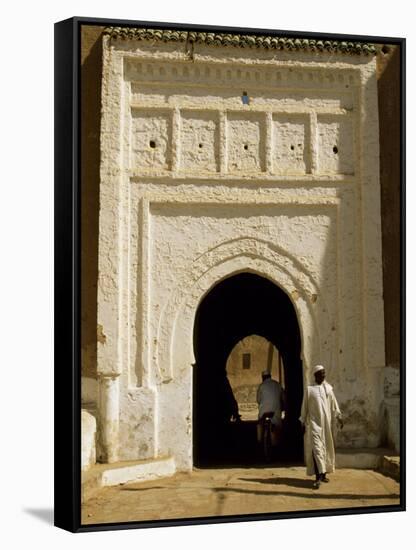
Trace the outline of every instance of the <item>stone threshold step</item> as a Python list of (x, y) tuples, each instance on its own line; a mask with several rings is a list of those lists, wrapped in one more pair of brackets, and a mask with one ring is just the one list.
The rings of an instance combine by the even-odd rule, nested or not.
[(385, 464), (389, 464), (392, 462), (400, 468), (400, 461), (396, 452), (386, 448), (372, 448), (342, 449), (338, 448), (336, 451), (336, 462), (337, 468), (377, 469), (384, 472)]
[(94, 495), (96, 490), (102, 487), (141, 482), (172, 476), (176, 471), (174, 459), (171, 457), (160, 458), (138, 461), (131, 461), (119, 462), (111, 464), (97, 464), (82, 473), (81, 477), (82, 489), (82, 502)]
[(396, 480), (396, 481), (400, 481), (400, 456), (383, 456), (383, 457), (379, 466), (379, 471), (385, 475), (390, 477)]

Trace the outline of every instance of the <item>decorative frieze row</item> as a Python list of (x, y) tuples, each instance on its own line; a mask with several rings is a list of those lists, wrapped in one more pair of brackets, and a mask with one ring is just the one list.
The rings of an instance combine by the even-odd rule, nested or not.
[(124, 77), (127, 81), (152, 82), (164, 82), (172, 84), (187, 83), (194, 85), (207, 83), (211, 86), (230, 86), (254, 84), (263, 88), (273, 87), (277, 85), (303, 88), (336, 89), (347, 89), (359, 83), (359, 71), (354, 69), (332, 68), (318, 66), (304, 67), (290, 67), (267, 63), (258, 64), (248, 63), (230, 64), (222, 62), (218, 63), (179, 61), (158, 61), (154, 59), (147, 61), (127, 57), (124, 61)]
[(341, 114), (327, 113), (308, 113), (223, 111), (169, 108), (143, 108), (133, 107), (131, 111), (130, 170), (134, 174), (168, 171), (180, 172), (185, 174), (222, 173), (253, 175), (260, 173), (292, 175), (316, 174), (320, 175), (337, 174), (349, 175), (354, 173), (354, 126), (352, 113)]

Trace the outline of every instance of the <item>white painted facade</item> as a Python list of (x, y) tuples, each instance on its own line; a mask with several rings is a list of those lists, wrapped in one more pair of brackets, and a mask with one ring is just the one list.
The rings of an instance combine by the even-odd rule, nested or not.
[(193, 331), (196, 312), (201, 299), (221, 280), (239, 272), (257, 273), (273, 282), (289, 296), (297, 313), (301, 336), (305, 385), (310, 379), (310, 369), (317, 362), (324, 364), (347, 421), (337, 443), (343, 447), (377, 447), (380, 443), (385, 358), (384, 349), (376, 60), (370, 56), (195, 45), (192, 54), (179, 44), (104, 38), (101, 149), (98, 316), (101, 335), (98, 345), (98, 412), (99, 459), (110, 462), (172, 457), (177, 470), (192, 469), (192, 407)]

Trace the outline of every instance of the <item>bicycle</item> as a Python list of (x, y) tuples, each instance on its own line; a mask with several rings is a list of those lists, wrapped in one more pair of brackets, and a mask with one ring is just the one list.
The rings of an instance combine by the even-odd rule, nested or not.
[(274, 432), (275, 428), (272, 423), (273, 412), (267, 412), (263, 414), (261, 421), (262, 436), (261, 441), (262, 449), (265, 461), (270, 462), (272, 458), (272, 452), (274, 444), (275, 436)]

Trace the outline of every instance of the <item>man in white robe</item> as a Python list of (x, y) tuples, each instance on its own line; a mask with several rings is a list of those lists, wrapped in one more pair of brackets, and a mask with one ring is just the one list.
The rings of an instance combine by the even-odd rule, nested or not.
[(313, 370), (315, 383), (307, 387), (303, 399), (300, 420), (304, 429), (304, 450), (307, 475), (316, 475), (314, 487), (318, 488), (321, 482), (329, 482), (326, 474), (335, 471), (335, 455), (334, 440), (335, 422), (338, 421), (341, 428), (343, 427), (342, 416), (331, 385), (325, 381), (325, 368), (321, 365), (316, 365)]

